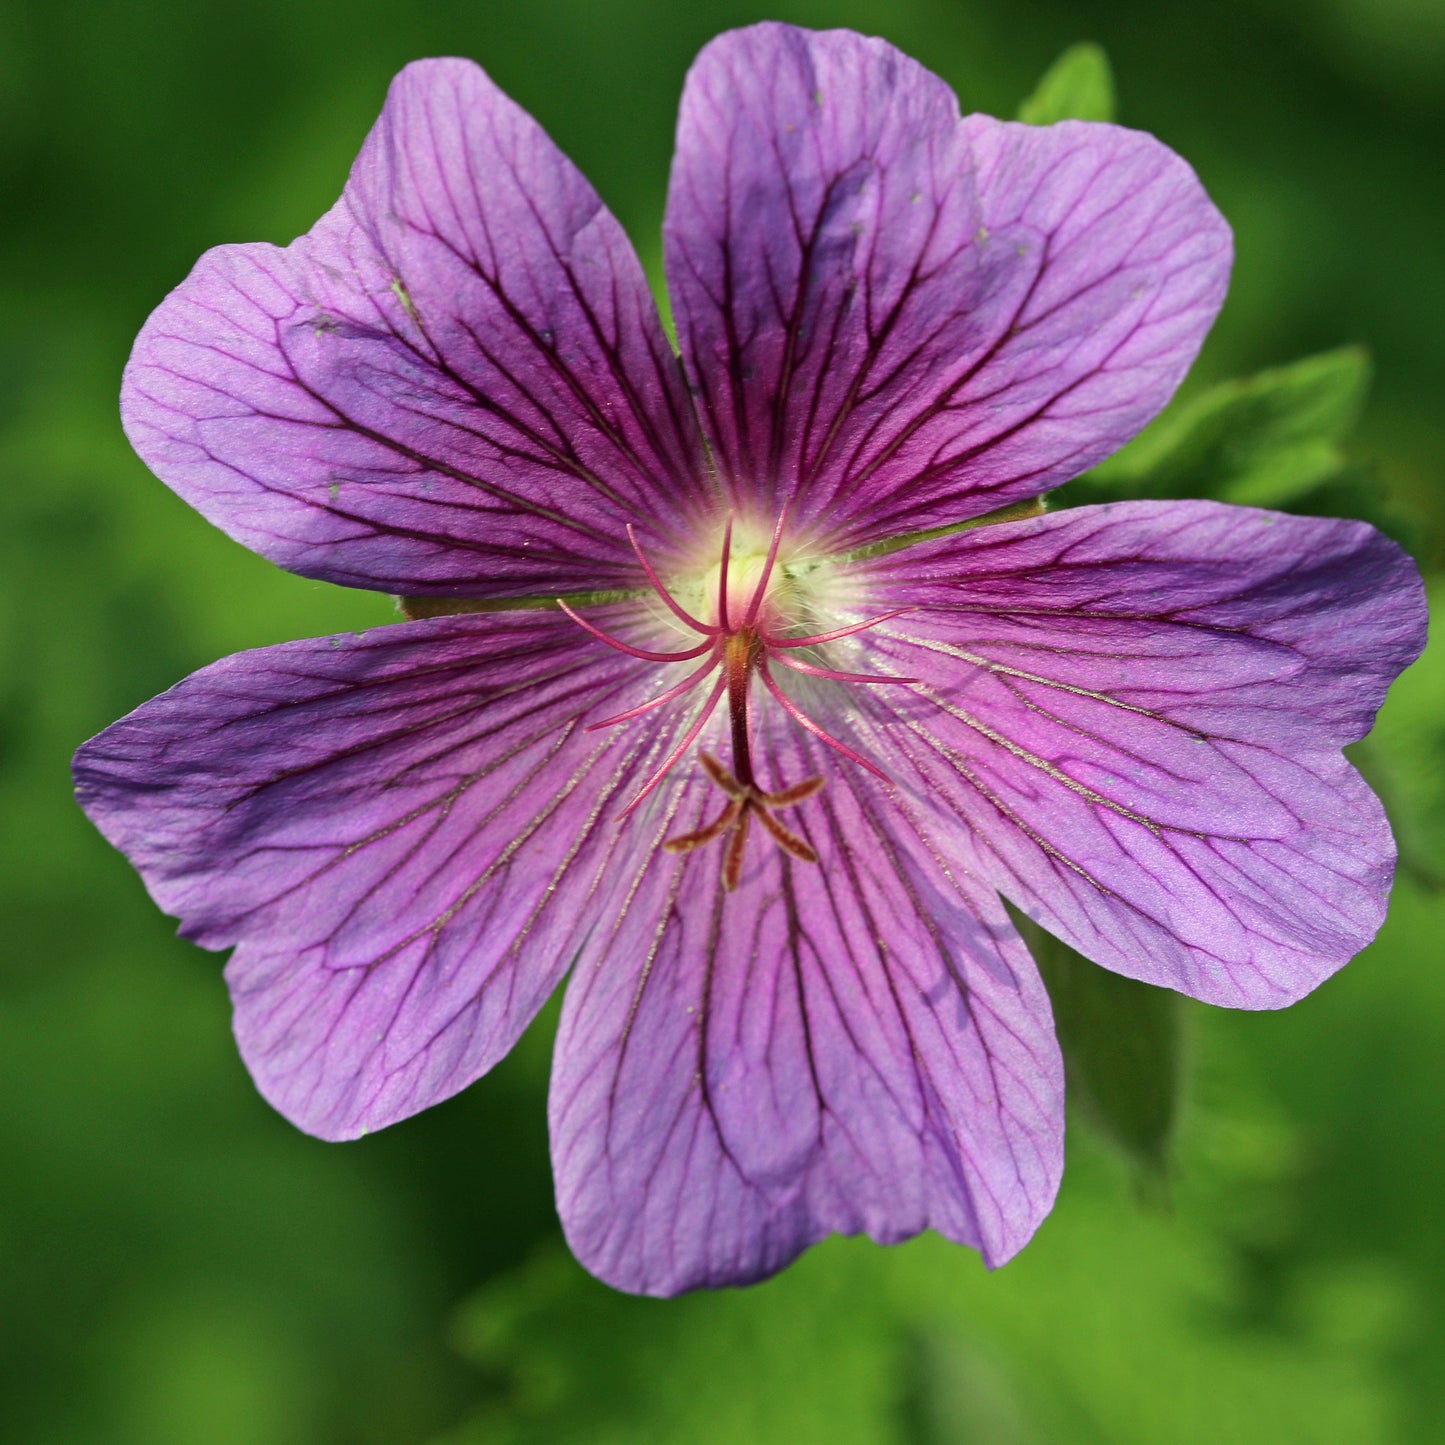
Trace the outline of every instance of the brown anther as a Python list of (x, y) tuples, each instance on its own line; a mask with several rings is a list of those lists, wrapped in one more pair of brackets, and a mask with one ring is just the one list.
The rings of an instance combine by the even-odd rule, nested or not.
[(662, 845), (665, 851), (675, 854), (685, 854), (716, 840), (733, 827), (742, 813), (745, 805), (740, 801), (734, 801), (728, 805), (713, 822), (693, 832), (668, 839)]
[(722, 880), (725, 890), (733, 891), (738, 887), (741, 877), (745, 847), (749, 830), (750, 810), (744, 806), (725, 849), (722, 873)]
[(731, 797), (740, 801), (748, 796), (748, 789), (736, 779), (732, 775), (716, 757), (708, 753), (700, 751), (698, 756), (701, 765), (712, 781)]
[(661, 846), (671, 854), (685, 854), (727, 836), (722, 865), (722, 882), (726, 891), (734, 891), (740, 883), (751, 822), (754, 816), (778, 846), (801, 862), (818, 863), (818, 856), (812, 846), (773, 817), (772, 809), (792, 806), (813, 796), (825, 785), (822, 776), (814, 776), (774, 792), (765, 792), (751, 782), (742, 782), (710, 753), (698, 753), (700, 764), (711, 780), (731, 799), (716, 818), (697, 830), (665, 840)]
[(818, 855), (812, 847), (788, 829), (765, 808), (758, 808), (756, 812), (760, 822), (778, 845), (791, 855), (804, 862), (818, 863)]
[(779, 791), (760, 794), (762, 801), (772, 808), (789, 807), (801, 802), (813, 796), (824, 787), (824, 778), (816, 775)]

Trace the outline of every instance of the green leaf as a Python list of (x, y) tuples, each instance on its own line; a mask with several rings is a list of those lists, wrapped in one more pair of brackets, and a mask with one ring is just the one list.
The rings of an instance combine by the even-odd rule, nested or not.
[(1329, 486), (1358, 490), (1359, 470), (1345, 459), (1339, 445), (1356, 420), (1368, 389), (1371, 367), (1365, 351), (1348, 346), (1218, 386), (1183, 404), (1174, 405), (1124, 449), (1079, 480), (1084, 486), (1119, 496), (1158, 498), (1203, 497), (1275, 508), (1293, 504)]
[(1013, 915), (1037, 962), (1049, 992), (1072, 1100), (1105, 1135), (1152, 1175), (1163, 1175), (1180, 1101), (1183, 1080), (1181, 1000), (1176, 993), (1117, 975), (1092, 963), (1017, 912)]
[(1072, 46), (1059, 57), (1045, 74), (1033, 92), (1019, 107), (1018, 119), (1029, 124), (1046, 125), (1063, 120), (1112, 121), (1115, 111), (1115, 94), (1112, 73), (1106, 54), (1100, 46), (1086, 42)]

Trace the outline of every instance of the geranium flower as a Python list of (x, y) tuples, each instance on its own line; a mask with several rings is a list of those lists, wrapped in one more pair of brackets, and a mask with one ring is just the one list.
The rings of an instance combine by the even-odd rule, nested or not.
[(1394, 851), (1381, 808), (1342, 756), (1424, 636), (1419, 579), (1403, 553), (1367, 526), (1202, 503), (1127, 503), (1043, 514), (1036, 499), (1132, 437), (1172, 395), (1223, 299), (1230, 234), (1187, 165), (1151, 137), (1099, 123), (1033, 128), (959, 113), (945, 84), (881, 41), (767, 24), (723, 36), (705, 48), (686, 82), (664, 231), (679, 362), (618, 222), (538, 127), (467, 61), (421, 61), (399, 75), (338, 204), (298, 242), (211, 250), (142, 330), (124, 381), (128, 436), (158, 475), (232, 537), (301, 575), (401, 594), (410, 620), (364, 633), (268, 647), (208, 666), (84, 745), (75, 765), (83, 805), (196, 943), (226, 949), (240, 1047), (263, 1095), (306, 1131), (340, 1140), (389, 1124), (464, 1088), (501, 1058), (569, 970), (549, 1105), (559, 1211), (579, 1259), (616, 1286), (656, 1293), (759, 1279), (832, 1230), (894, 1242), (930, 1226), (998, 1264), (1023, 1246), (1052, 1203), (1062, 1164), (1062, 1074), (1047, 997), (999, 894), (1102, 966), (1221, 1005), (1276, 1008), (1311, 990), (1370, 940), (1384, 913)]

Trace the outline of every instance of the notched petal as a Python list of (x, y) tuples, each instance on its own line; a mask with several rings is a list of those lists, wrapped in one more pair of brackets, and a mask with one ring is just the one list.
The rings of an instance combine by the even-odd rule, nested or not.
[(1212, 503), (1125, 503), (1061, 513), (955, 536), (856, 564), (856, 579), (880, 605), (911, 604), (915, 610), (862, 636), (859, 650), (881, 666), (925, 679), (915, 698), (870, 697), (867, 724), (894, 746), (898, 787), (968, 822), (985, 876), (1018, 906), (1087, 957), (1125, 974), (1220, 1004), (1259, 1009), (1284, 1006), (1309, 991), (1367, 944), (1383, 920), (1395, 853), (1382, 808), (1338, 750), (1368, 730), (1389, 682), (1423, 647), (1425, 615), (1418, 572), (1399, 548), (1363, 523), (1293, 517)]
[(235, 538), (289, 569), (340, 583), (419, 595), (502, 597), (630, 584), (636, 578), (622, 528), (631, 519), (664, 540), (700, 498), (696, 427), (639, 263), (615, 219), (537, 125), (468, 61), (420, 61), (398, 75), (338, 204), (293, 246), (233, 245), (210, 251), (143, 327), (125, 375), (121, 410), (132, 444), (163, 480)]
[[(784, 773), (825, 775), (829, 784), (788, 818), (819, 861), (802, 865), (760, 838), (745, 857), (736, 892), (725, 888), (715, 856), (697, 851), (643, 880), (629, 918), (612, 927), (593, 967), (577, 970), (569, 984), (555, 1060), (550, 1110), (559, 1207), (572, 1249), (591, 1270), (622, 1289), (662, 1295), (765, 1278), (829, 1232), (860, 1233), (891, 1243), (931, 1227), (1001, 1263), (1023, 1245), (1051, 1205), (1062, 1163), (1062, 1073), (1046, 998), (1035, 970), (994, 897), (941, 868), (931, 820), (877, 809), (876, 792), (858, 795), (823, 746), (773, 713), (759, 718), (760, 746)], [(687, 805), (701, 824), (715, 794), (700, 793)]]
[(883, 42), (843, 32), (814, 33), (768, 23), (722, 36), (705, 49), (687, 77), (665, 227), (666, 261), (683, 354), (723, 471), (738, 496), (773, 511), (786, 500), (841, 547), (857, 547), (986, 512), (1043, 493), (1117, 449), (1163, 407), (1187, 369), (1223, 299), (1231, 258), (1230, 231), (1187, 165), (1152, 137), (1101, 123), (1067, 122), (1046, 129), (960, 115), (943, 82)]
[(591, 652), (568, 621), (553, 614), (512, 614), (505, 617), (440, 619), (241, 654), (199, 672), (85, 744), (75, 760), (79, 799), (97, 825), (135, 863), (160, 906), (182, 919), (182, 933), (209, 948), (235, 947), (228, 969), (241, 1049), (264, 1095), (301, 1127), (325, 1137), (351, 1137), (427, 1107), (471, 1082), (505, 1053), (585, 944), (596, 919), (615, 911), (657, 841), (645, 825), (620, 830), (606, 804), (649, 763), (648, 740), (599, 739), (584, 732), (583, 719), (601, 701), (632, 697), (641, 683), (634, 664)]

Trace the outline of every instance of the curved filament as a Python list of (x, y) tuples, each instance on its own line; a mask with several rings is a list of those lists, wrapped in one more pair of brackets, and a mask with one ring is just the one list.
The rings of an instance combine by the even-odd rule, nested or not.
[(872, 628), (884, 622), (916, 610), (910, 606), (893, 610), (855, 624), (827, 632), (799, 638), (777, 639), (768, 636), (765, 640), (769, 648), (779, 650), (799, 648), (835, 641)]
[(850, 672), (823, 668), (801, 660), (784, 657), (779, 657), (778, 662), (798, 672), (830, 680), (866, 684), (914, 684), (919, 680), (909, 677)]
[(713, 670), (716, 664), (711, 658), (682, 681), (653, 698), (621, 713), (586, 725), (583, 730), (590, 732), (625, 722), (652, 710), (688, 692)]
[(776, 561), (790, 504), (785, 501), (774, 529), (765, 563), (749, 603), (744, 619), (744, 626), (749, 627), (755, 626)]
[(727, 686), (726, 675), (721, 675), (708, 698), (682, 739), (648, 781), (619, 814), (619, 821), (626, 818), (652, 793), (667, 773), (691, 746), (714, 711)]
[(723, 631), (722, 626), (702, 623), (677, 603), (642, 550), (637, 540), (634, 525), (628, 524), (627, 531), (630, 543), (650, 583), (661, 599), (678, 618), (693, 630), (706, 636), (715, 636)]
[(891, 779), (872, 762), (829, 733), (804, 713), (782, 690), (773, 677), (765, 659), (761, 659), (758, 664), (758, 672), (765, 686), (774, 699), (793, 720), (825, 744), (873, 774), (886, 784), (891, 784)]
[(709, 639), (690, 649), (674, 652), (656, 651), (642, 649), (622, 641), (601, 630), (582, 617), (564, 601), (558, 597), (556, 604), (568, 617), (588, 633), (624, 654), (646, 661), (665, 662), (688, 660), (710, 650), (713, 644)]
[(731, 630), (728, 608), (728, 577), (733, 526), (733, 519), (730, 514), (725, 526), (719, 570), (718, 597), (718, 629), (721, 634), (729, 634)]

